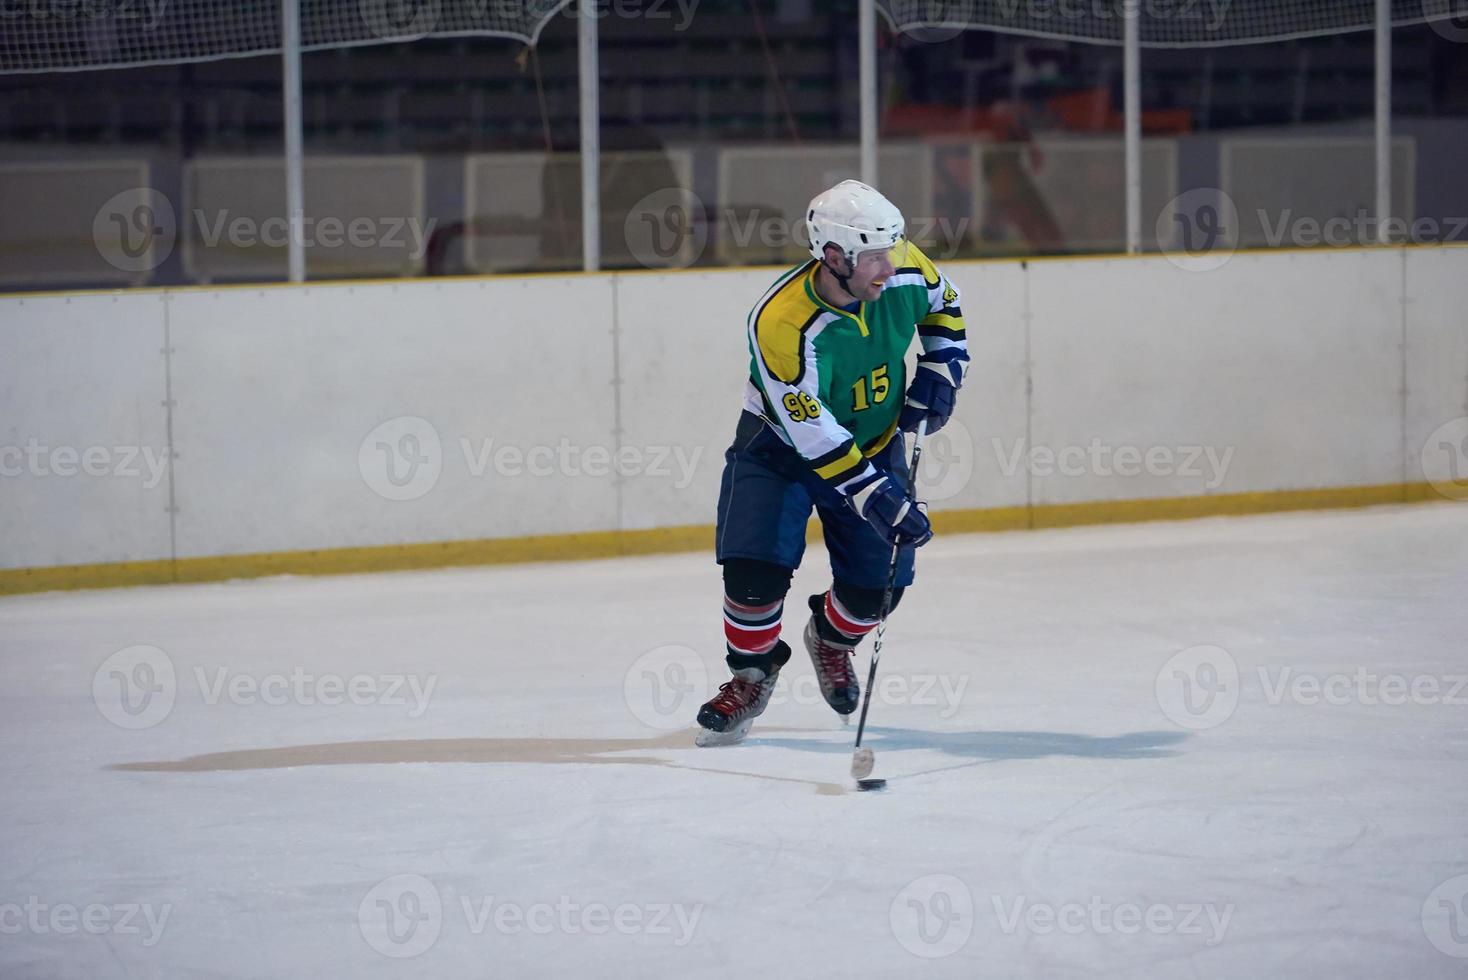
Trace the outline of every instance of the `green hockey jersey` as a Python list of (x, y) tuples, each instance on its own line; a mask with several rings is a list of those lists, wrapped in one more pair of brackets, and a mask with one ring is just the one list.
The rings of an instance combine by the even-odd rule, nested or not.
[(810, 463), (822, 481), (839, 490), (873, 472), (868, 459), (883, 449), (893, 436), (907, 391), (906, 354), (916, 333), (926, 356), (942, 357), (945, 350), (967, 351), (959, 292), (916, 246), (908, 245), (900, 267), (888, 278), (878, 299), (850, 312), (832, 306), (819, 297), (814, 286), (818, 263), (812, 259), (782, 275), (753, 308), (746, 323), (752, 363), (744, 407), (766, 419), (780, 437)]

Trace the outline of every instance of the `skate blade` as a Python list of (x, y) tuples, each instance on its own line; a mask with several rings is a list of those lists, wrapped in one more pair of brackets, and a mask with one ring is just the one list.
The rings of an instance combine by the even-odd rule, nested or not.
[(700, 729), (695, 738), (695, 745), (699, 747), (718, 747), (736, 744), (744, 740), (752, 726), (752, 719), (743, 722), (730, 731), (722, 732), (715, 732), (705, 729)]

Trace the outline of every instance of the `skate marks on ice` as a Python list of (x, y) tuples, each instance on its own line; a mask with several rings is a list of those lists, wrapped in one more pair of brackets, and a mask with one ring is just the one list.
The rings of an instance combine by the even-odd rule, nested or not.
[[(1180, 754), (1180, 750), (1172, 748), (1192, 736), (1188, 732), (1143, 731), (1111, 736), (1096, 736), (1074, 733), (1039, 731), (970, 731), (966, 732), (913, 730), (869, 726), (867, 742), (878, 753), (908, 750), (933, 750), (969, 760), (901, 775), (905, 778), (1002, 761), (1020, 761), (1056, 756), (1120, 760), (1164, 758)], [(846, 743), (755, 735), (745, 740), (745, 745), (778, 747), (830, 753), (850, 753), (850, 745)]]
[[(390, 740), (326, 743), (217, 752), (171, 760), (119, 763), (104, 767), (112, 771), (149, 772), (211, 772), (283, 769), (310, 766), (419, 763), (436, 764), (458, 763), (479, 764), (503, 763), (643, 765), (735, 776), (815, 787), (817, 795), (844, 795), (849, 791), (842, 784), (752, 772), (686, 765), (649, 755), (621, 755), (626, 752), (693, 749), (692, 731), (682, 730), (639, 739), (485, 738)], [(796, 734), (805, 729), (765, 729)]]
[[(842, 796), (850, 790), (844, 784), (762, 773), (682, 764), (652, 755), (626, 753), (693, 749), (690, 730), (663, 733), (649, 738), (575, 739), (543, 738), (485, 738), (388, 740), (324, 743), (208, 753), (178, 759), (112, 764), (107, 770), (138, 772), (209, 772), (263, 770), (330, 765), (447, 764), (489, 764), (498, 763), (642, 765), (813, 786), (817, 795)], [(1070, 733), (1011, 731), (940, 732), (869, 727), (869, 742), (876, 751), (933, 750), (968, 760), (953, 765), (900, 774), (903, 778), (1000, 761), (1033, 759), (1059, 755), (1087, 758), (1144, 759), (1176, 755), (1170, 747), (1190, 737), (1182, 732), (1137, 732), (1114, 736), (1093, 736)], [(839, 755), (850, 754), (851, 746), (847, 738), (829, 739), (830, 731), (766, 726), (742, 744), (751, 747), (764, 746)]]

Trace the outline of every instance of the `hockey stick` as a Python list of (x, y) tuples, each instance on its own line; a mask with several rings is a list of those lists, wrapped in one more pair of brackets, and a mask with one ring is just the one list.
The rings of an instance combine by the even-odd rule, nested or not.
[[(889, 565), (887, 581), (880, 609), (880, 614), (856, 736), (851, 771), (861, 789), (879, 789), (885, 786), (885, 780), (868, 779), (875, 766), (874, 752), (869, 748), (862, 748), (862, 741), (884, 637), (887, 618), (890, 611), (899, 564), (900, 546), (894, 544)], [(915, 507), (918, 470), (923, 442), (927, 432), (927, 420), (923, 419), (917, 428), (909, 469), (909, 478)]]

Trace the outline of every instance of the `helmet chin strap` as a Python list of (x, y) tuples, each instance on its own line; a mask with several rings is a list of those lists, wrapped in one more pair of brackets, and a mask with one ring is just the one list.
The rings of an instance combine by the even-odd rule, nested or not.
[(847, 263), (853, 270), (849, 273), (844, 275), (840, 273), (828, 263), (823, 256), (821, 262), (823, 266), (836, 280), (844, 292), (856, 299), (855, 295), (849, 287), (849, 281), (852, 274), (854, 274), (854, 263), (847, 259)]

